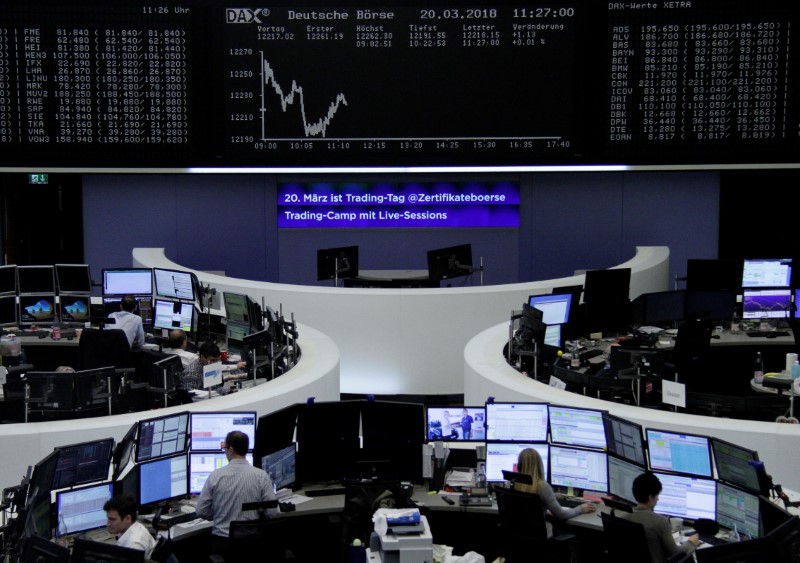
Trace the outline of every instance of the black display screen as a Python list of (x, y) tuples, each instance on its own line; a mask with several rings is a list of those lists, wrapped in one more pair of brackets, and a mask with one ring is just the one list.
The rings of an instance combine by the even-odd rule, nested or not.
[(87, 1), (76, 5), (48, 0), (11, 0), (0, 7), (0, 167), (158, 167), (167, 168), (257, 166), (273, 168), (395, 166), (532, 166), (536, 165), (778, 163), (796, 161), (800, 142), (800, 101), (796, 50), (790, 50), (790, 28), (799, 18), (791, 2), (727, 0), (628, 3), (555, 0), (546, 4), (453, 2), (365, 4), (348, 0), (244, 6), (231, 0)]

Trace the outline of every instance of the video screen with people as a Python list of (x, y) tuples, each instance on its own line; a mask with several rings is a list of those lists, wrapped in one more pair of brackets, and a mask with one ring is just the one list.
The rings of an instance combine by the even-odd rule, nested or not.
[(485, 432), (485, 407), (481, 406), (475, 407), (427, 407), (427, 437), (429, 442), (440, 441), (484, 441), (486, 437)]

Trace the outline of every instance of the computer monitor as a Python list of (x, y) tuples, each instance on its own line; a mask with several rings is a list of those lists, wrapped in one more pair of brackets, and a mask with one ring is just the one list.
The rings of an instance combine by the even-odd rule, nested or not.
[[(429, 443), (442, 440), (449, 441), (476, 441), (483, 442), (486, 438), (486, 415), (484, 406), (448, 407), (436, 407), (428, 406), (426, 410), (426, 417), (427, 439)], [(465, 415), (471, 417), (473, 421), (464, 420)], [(469, 426), (469, 434), (465, 437), (465, 430)], [(467, 414), (463, 413), (466, 408)]]
[(548, 403), (494, 402), (486, 404), (486, 440), (532, 442), (547, 442), (548, 422)]
[(197, 309), (193, 303), (160, 300), (156, 299), (154, 306), (154, 313), (153, 328), (166, 330), (181, 329), (185, 332), (190, 333), (196, 332), (197, 327)]
[(25, 539), (22, 547), (22, 551), (19, 559), (20, 563), (68, 563), (70, 560), (70, 549), (41, 536), (32, 535)]
[(255, 442), (257, 416), (255, 411), (237, 412), (221, 411), (217, 412), (192, 412), (190, 416), (191, 441), (190, 446), (191, 452), (204, 451), (218, 452), (224, 448), (227, 434), (232, 431), (240, 431), (246, 434), (249, 440), (249, 451), (253, 450)]
[(170, 393), (183, 386), (183, 380), (184, 368), (181, 358), (176, 355), (167, 355), (164, 358), (154, 361), (151, 366), (150, 382), (151, 386), (160, 389), (165, 389)]
[(186, 453), (148, 461), (139, 464), (139, 506), (153, 506), (163, 502), (184, 497), (188, 494), (189, 486), (187, 459)]
[(760, 537), (761, 533), (760, 529), (761, 523), (759, 497), (755, 494), (719, 481), (716, 486), (716, 520), (722, 526), (731, 530), (736, 530), (740, 535), (744, 534), (749, 538)]
[(271, 377), (271, 372), (267, 374), (267, 370), (272, 368), (267, 363), (272, 356), (272, 333), (268, 330), (261, 330), (256, 332), (252, 332), (242, 338), (242, 348), (241, 352), (242, 360), (246, 362), (248, 372), (258, 367), (257, 377)]
[(146, 295), (152, 296), (153, 290), (152, 280), (153, 274), (151, 269), (147, 268), (121, 268), (117, 269), (103, 269), (103, 288), (102, 292), (103, 296)]
[(717, 476), (719, 480), (739, 486), (756, 493), (761, 492), (757, 470), (753, 462), (759, 461), (757, 452), (725, 441), (711, 436), (710, 441), (716, 469)]
[(795, 516), (782, 506), (772, 500), (769, 496), (759, 495), (759, 507), (762, 526), (761, 527), (762, 535), (773, 534)]
[(52, 537), (52, 508), (49, 494), (30, 499), (27, 503), (24, 511), (19, 517), (24, 519), (22, 529), (22, 537), (30, 537), (37, 536), (49, 539)]
[(154, 288), (154, 296), (158, 297), (195, 302), (196, 298), (194, 278), (192, 272), (171, 270), (159, 268), (153, 268)]
[(710, 441), (707, 436), (689, 434), (646, 428), (646, 435), (650, 468), (654, 470), (670, 471), (703, 477), (712, 477)]
[(189, 411), (139, 421), (137, 436), (136, 459), (137, 463), (186, 451), (188, 440)]
[(645, 445), (642, 426), (628, 420), (603, 412), (603, 421), (608, 452), (642, 467), (646, 467)]
[(686, 290), (686, 306), (684, 314), (684, 318), (705, 319), (716, 321), (726, 321), (732, 318), (737, 306), (737, 292), (734, 290)]
[(17, 285), (20, 295), (25, 294), (56, 294), (54, 265), (22, 265), (17, 267)]
[(56, 525), (55, 529), (57, 537), (83, 532), (104, 527), (107, 522), (106, 512), (102, 509), (104, 505), (113, 495), (113, 483), (109, 482), (90, 486), (56, 492)]
[(74, 381), (74, 374), (66, 372), (38, 372), (30, 371), (25, 376), (27, 387), (28, 399), (36, 409), (53, 413), (72, 413), (75, 406)]
[(75, 538), (73, 544), (70, 562), (81, 563), (144, 563), (144, 550), (125, 547), (116, 544), (94, 541), (82, 538)]
[(606, 443), (605, 430), (603, 420), (603, 411), (592, 409), (582, 409), (550, 404), (549, 409), (550, 439), (551, 444), (588, 447), (598, 449), (606, 449)]
[(792, 274), (792, 258), (746, 258), (743, 260), (742, 281), (742, 288), (788, 288), (791, 286)]
[(40, 326), (52, 325), (54, 320), (56, 307), (54, 294), (46, 295), (41, 294), (37, 295), (21, 295), (18, 297), (19, 303), (19, 321), (21, 326), (29, 326), (33, 325)]
[[(152, 295), (135, 295), (131, 295), (137, 304), (137, 310), (133, 313), (138, 313), (142, 320), (144, 326), (152, 327), (154, 320), (152, 300)], [(123, 296), (103, 296), (103, 309), (106, 316), (121, 310), (120, 304)]]
[(90, 321), (90, 296), (86, 295), (70, 294), (62, 293), (59, 297), (59, 318), (61, 323), (74, 323), (83, 326), (85, 323)]
[(28, 488), (27, 501), (29, 502), (36, 498), (41, 497), (46, 499), (49, 505), (51, 495), (52, 485), (59, 459), (59, 451), (55, 449), (34, 465), (32, 476)]
[(695, 551), (695, 562), (700, 563), (775, 563), (779, 561), (791, 561), (787, 559), (781, 559), (771, 558), (770, 550), (771, 542), (766, 538), (755, 538), (757, 539), (746, 540), (709, 546)]
[(687, 259), (686, 289), (690, 291), (715, 291), (719, 290), (726, 291), (738, 291), (742, 285), (742, 261), (733, 259)]
[(258, 418), (255, 444), (253, 448), (256, 466), (261, 467), (260, 463), (263, 457), (269, 453), (275, 452), (295, 443), (297, 420), (300, 412), (309, 405), (296, 403), (264, 415)]
[(139, 426), (138, 422), (134, 422), (124, 436), (116, 445), (112, 454), (113, 480), (117, 479), (131, 461), (136, 442), (136, 434)]
[(260, 465), (263, 470), (267, 472), (270, 476), (276, 491), (285, 488), (290, 488), (297, 483), (296, 464), (296, 445), (292, 444), (277, 451), (263, 456)]
[(550, 484), (559, 487), (566, 487), (585, 491), (604, 492), (608, 491), (608, 460), (605, 452), (560, 446), (550, 445)]
[(0, 295), (12, 294), (17, 295), (17, 265), (2, 265), (0, 268)]
[[(218, 452), (189, 452), (189, 494), (200, 494), (206, 481), (211, 473), (216, 469), (226, 466), (228, 464), (228, 460), (224, 452), (216, 451)], [(248, 463), (253, 464), (253, 453), (247, 453), (245, 457)]]
[(250, 325), (249, 310), (246, 295), (228, 292), (223, 292), (223, 298), (225, 310), (225, 315), (227, 320)]
[(340, 247), (321, 249), (317, 249), (317, 281), (324, 280), (351, 278), (359, 276), (359, 246), (346, 246)]
[(543, 312), (542, 321), (548, 325), (557, 325), (569, 323), (572, 298), (572, 293), (565, 293), (555, 294), (545, 295), (533, 295), (529, 297), (528, 304), (533, 307)]
[[(425, 406), (421, 403), (413, 402), (374, 400), (376, 401), (360, 401), (360, 406), (362, 445), (353, 458), (353, 464), (349, 469), (347, 478), (397, 479), (418, 483), (423, 483), (422, 470), (423, 463), (422, 452), (426, 434)], [(457, 411), (459, 421), (463, 418), (462, 409)]]
[[(297, 467), (300, 480), (305, 483), (311, 482), (338, 481), (346, 478), (353, 469), (353, 460), (358, 459), (361, 446), (361, 401), (332, 401), (307, 404), (300, 410), (297, 425)], [(421, 417), (419, 432), (423, 433), (424, 413)]]
[(549, 454), (549, 444), (545, 443), (496, 442), (486, 443), (486, 458), (485, 473), (487, 482), (501, 482), (505, 481), (502, 470), (518, 472), (518, 464), (519, 454), (524, 450), (528, 448), (533, 448), (538, 452), (542, 460), (544, 473), (542, 479), (547, 480), (548, 476)]
[(250, 332), (249, 324), (239, 323), (240, 322), (229, 321), (226, 326), (226, 342), (228, 350), (230, 354), (241, 354), (243, 350), (243, 343), (244, 339)]
[(90, 294), (92, 291), (92, 283), (91, 276), (88, 264), (55, 264), (55, 270), (58, 293), (79, 294)]
[(789, 318), (792, 313), (792, 293), (790, 289), (748, 289), (743, 291), (743, 295), (742, 318), (747, 319), (772, 318)]
[(694, 520), (701, 518), (716, 520), (716, 482), (712, 479), (707, 479), (689, 476), (654, 472), (662, 484), (662, 490), (659, 496), (659, 501), (655, 509), (657, 513)]
[(108, 480), (114, 442), (113, 438), (107, 438), (56, 448), (59, 453), (58, 462), (52, 484), (53, 490), (100, 481)]
[(0, 327), (9, 327), (18, 325), (18, 314), (17, 297), (13, 294), (5, 295), (0, 296)]
[(633, 464), (626, 461), (613, 455), (608, 455), (608, 493), (635, 505), (637, 502), (633, 494), (632, 487), (634, 479), (645, 472), (644, 466)]
[(473, 268), (472, 251), (471, 244), (460, 245), (427, 251), (427, 262), (429, 278), (434, 281), (469, 275), (473, 272)]
[(550, 346), (558, 348), (563, 348), (564, 344), (562, 325), (547, 325), (546, 328), (543, 342), (545, 346)]
[(684, 319), (685, 311), (685, 291), (681, 290), (645, 293), (640, 295), (631, 302), (631, 322), (633, 326), (645, 326), (670, 327)]
[(613, 268), (604, 270), (590, 270), (585, 273), (583, 299), (585, 306), (585, 330), (592, 332), (598, 331), (615, 333), (627, 331), (630, 324), (630, 302), (629, 295), (631, 268)]
[(261, 305), (247, 295), (246, 297), (246, 301), (249, 313), (249, 321), (251, 332), (258, 332), (264, 330), (264, 316), (262, 313)]

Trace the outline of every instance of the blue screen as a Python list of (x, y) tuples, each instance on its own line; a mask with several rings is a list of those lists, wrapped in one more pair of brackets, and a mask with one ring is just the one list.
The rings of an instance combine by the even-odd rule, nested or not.
[(708, 437), (695, 435), (674, 433), (659, 430), (647, 429), (647, 442), (651, 469), (679, 472), (698, 476), (711, 477), (712, 473), (710, 444)]
[(559, 324), (564, 324), (568, 322), (571, 305), (572, 293), (562, 294), (539, 295), (529, 296), (529, 305), (543, 312), (542, 320), (546, 325)]
[(139, 501), (140, 505), (157, 503), (162, 501), (187, 495), (189, 481), (188, 476), (187, 457), (186, 454), (148, 462), (140, 464), (140, 486), (139, 490), (140, 496)]

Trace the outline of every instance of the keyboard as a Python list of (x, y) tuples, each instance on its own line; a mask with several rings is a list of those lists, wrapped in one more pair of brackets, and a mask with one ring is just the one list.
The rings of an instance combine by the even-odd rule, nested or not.
[(41, 335), (50, 335), (49, 331), (39, 329), (35, 330), (26, 330), (17, 330), (14, 334), (21, 337), (24, 336), (35, 336), (37, 337)]
[(791, 334), (785, 331), (747, 331), (746, 333), (748, 337), (767, 337), (771, 336), (776, 337), (787, 337)]
[(716, 546), (725, 544), (729, 543), (728, 540), (718, 537), (714, 535), (706, 534), (698, 534), (701, 541), (709, 545)]
[(345, 487), (335, 487), (327, 487), (315, 489), (311, 489), (303, 491), (303, 495), (310, 497), (328, 496), (335, 495), (345, 495)]
[(557, 495), (558, 503), (567, 508), (573, 508), (581, 505), (587, 502), (585, 499), (578, 497), (562, 495)]

